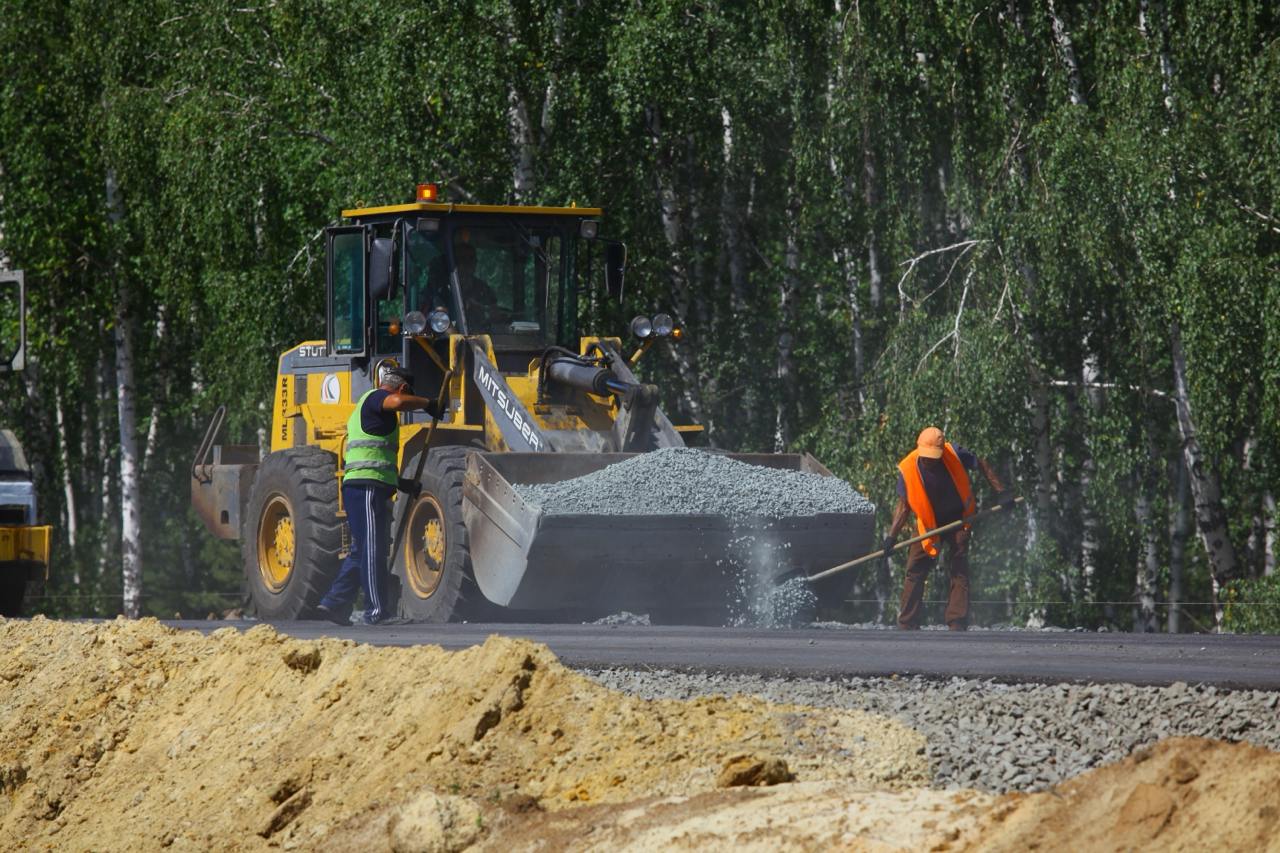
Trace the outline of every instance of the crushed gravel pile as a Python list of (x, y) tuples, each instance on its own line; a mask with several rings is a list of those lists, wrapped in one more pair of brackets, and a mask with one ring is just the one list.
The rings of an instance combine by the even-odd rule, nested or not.
[(1095, 767), (1122, 759), (1136, 749), (1170, 736), (1196, 736), (1246, 742), (1280, 752), (1280, 692), (1230, 691), (1208, 686), (1141, 687), (1132, 685), (1014, 685), (963, 679), (932, 681), (921, 678), (816, 680), (657, 671), (604, 670), (585, 673), (607, 686), (646, 698), (689, 698), (694, 696), (739, 694), (816, 706), (856, 709), (895, 718), (925, 735), (934, 784), (946, 787), (968, 787), (990, 792), (1043, 789)]
[(169, 629), (156, 622), (64, 623), (0, 619), (0, 849), (266, 850), (271, 849), (454, 849), (457, 838), (471, 839), (505, 802), (518, 810), (553, 811), (590, 803), (620, 803), (648, 796), (694, 795), (734, 785), (794, 778), (900, 791), (927, 782), (924, 739), (901, 723), (856, 711), (806, 708), (745, 697), (650, 702), (612, 692), (566, 668), (542, 645), (497, 636), (459, 653), (434, 647), (380, 648), (334, 639), (308, 641), (286, 638), (267, 626), (202, 634)]
[(691, 448), (666, 448), (634, 457), (577, 478), (545, 484), (515, 485), (519, 495), (552, 515), (588, 514), (595, 515), (720, 515), (733, 520), (782, 518), (827, 513), (873, 514), (874, 506), (842, 479), (805, 472), (767, 468), (734, 460), (719, 454)]

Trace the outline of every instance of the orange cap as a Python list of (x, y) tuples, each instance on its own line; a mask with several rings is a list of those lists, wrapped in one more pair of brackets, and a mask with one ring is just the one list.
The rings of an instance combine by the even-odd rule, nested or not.
[(917, 440), (917, 451), (920, 456), (935, 459), (942, 458), (945, 440), (942, 431), (936, 427), (930, 426), (921, 431)]

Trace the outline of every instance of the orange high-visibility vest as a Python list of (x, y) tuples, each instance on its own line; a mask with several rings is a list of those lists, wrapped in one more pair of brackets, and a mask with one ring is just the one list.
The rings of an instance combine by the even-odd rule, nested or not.
[[(918, 451), (912, 451), (899, 462), (898, 466), (904, 480), (907, 502), (917, 519), (918, 533), (922, 534), (937, 527), (934, 509), (925, 489), (918, 462)], [(976, 507), (969, 477), (950, 442), (944, 445), (942, 460), (951, 477), (962, 503), (962, 517), (967, 518), (975, 513)], [(936, 556), (938, 552), (937, 546), (938, 536), (923, 539), (920, 544), (929, 555)]]

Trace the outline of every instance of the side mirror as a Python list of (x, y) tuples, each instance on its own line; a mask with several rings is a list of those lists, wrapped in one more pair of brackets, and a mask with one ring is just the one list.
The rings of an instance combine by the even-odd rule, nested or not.
[(25, 368), (25, 284), (23, 271), (2, 271), (0, 275), (0, 373), (19, 372)]
[(621, 302), (623, 297), (626, 259), (626, 244), (616, 241), (609, 241), (605, 247), (605, 273), (606, 291), (611, 299)]
[(391, 295), (392, 277), (392, 260), (394, 252), (394, 240), (390, 238), (374, 238), (371, 243), (368, 266), (368, 288), (371, 299), (375, 301), (386, 298)]

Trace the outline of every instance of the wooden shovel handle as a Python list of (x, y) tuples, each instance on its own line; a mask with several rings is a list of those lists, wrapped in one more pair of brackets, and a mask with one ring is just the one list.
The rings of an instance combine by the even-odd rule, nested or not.
[[(806, 581), (811, 583), (841, 572), (877, 558), (883, 558), (892, 552), (928, 538), (945, 533), (983, 517), (989, 516), (1006, 509), (1006, 505), (998, 505), (960, 520), (955, 521), (896, 544), (888, 550), (880, 549), (848, 562), (836, 566), (805, 578)], [(1013, 506), (1022, 503), (1025, 499), (1020, 496), (1013, 498)]]

